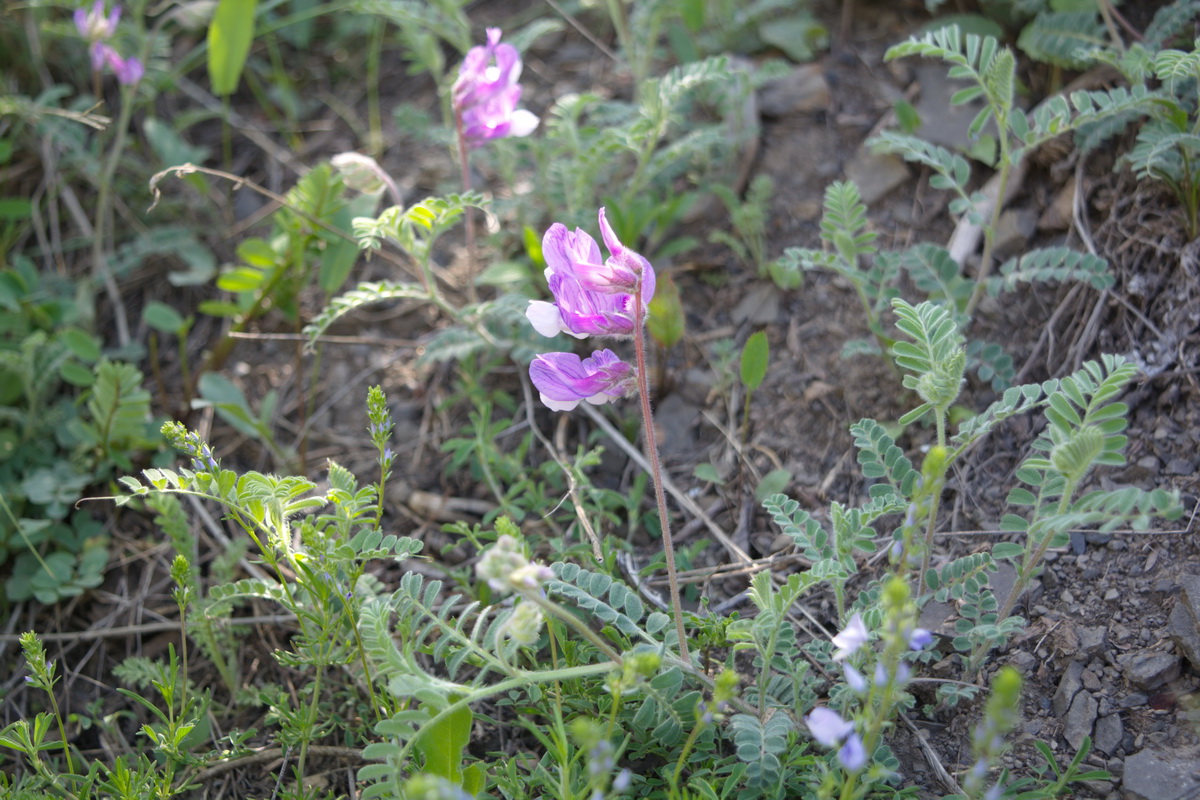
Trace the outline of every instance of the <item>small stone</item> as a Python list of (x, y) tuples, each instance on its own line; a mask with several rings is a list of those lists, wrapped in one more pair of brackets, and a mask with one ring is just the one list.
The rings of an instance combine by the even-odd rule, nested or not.
[(869, 207), (909, 180), (910, 176), (910, 169), (899, 156), (884, 154), (875, 154), (864, 148), (860, 147), (854, 157), (846, 166), (846, 176), (858, 186), (863, 203)]
[(1131, 683), (1140, 688), (1148, 690), (1156, 689), (1179, 676), (1181, 670), (1180, 657), (1166, 653), (1150, 651), (1141, 651), (1120, 656), (1118, 660)]
[(1107, 649), (1107, 629), (1102, 626), (1077, 626), (1077, 633), (1081, 653), (1089, 658), (1097, 657)]
[(1061, 595), (1062, 602), (1069, 605), (1074, 603), (1075, 599), (1073, 595), (1070, 590), (1064, 590)]
[(1009, 664), (1025, 675), (1031, 674), (1037, 667), (1041, 663), (1037, 657), (1032, 653), (1022, 650), (1012, 655), (1009, 660)]
[(1009, 597), (1015, 588), (1017, 575), (1015, 567), (1008, 561), (1002, 561), (997, 564), (997, 571), (988, 575), (988, 582), (998, 604), (1005, 605), (1008, 601)]
[(819, 63), (809, 63), (798, 67), (782, 77), (767, 82), (759, 92), (758, 103), (760, 113), (765, 117), (782, 117), (790, 114), (829, 110), (831, 103), (830, 88), (824, 72)]
[(1100, 679), (1090, 670), (1086, 670), (1082, 673), (1081, 680), (1083, 687), (1089, 691), (1097, 692), (1101, 690), (1102, 686)]
[(1085, 737), (1091, 736), (1098, 711), (1098, 704), (1094, 697), (1088, 692), (1080, 692), (1075, 696), (1063, 721), (1063, 737), (1078, 751)]
[[(938, 64), (922, 63), (915, 67), (916, 79), (922, 89), (915, 105), (921, 124), (915, 135), (922, 139), (955, 150), (965, 150), (975, 144), (970, 131), (970, 126), (982, 105), (982, 101), (976, 100), (969, 103), (952, 103), (950, 98), (967, 84), (963, 80), (950, 78), (945, 68)], [(986, 132), (994, 136), (996, 131), (994, 124), (989, 122)]]
[(1200, 669), (1200, 628), (1197, 624), (1197, 620), (1190, 614), (1182, 596), (1168, 618), (1167, 632), (1176, 645), (1178, 649), (1188, 660), (1194, 669)]
[(1132, 708), (1146, 705), (1148, 701), (1148, 696), (1142, 693), (1132, 693), (1121, 699), (1120, 706), (1124, 708)]
[(1068, 230), (1073, 222), (1073, 208), (1076, 182), (1073, 175), (1057, 194), (1051, 204), (1045, 208), (1037, 222), (1038, 230), (1050, 232)]
[(1024, 250), (1036, 230), (1037, 215), (1032, 209), (1009, 209), (1002, 212), (997, 224), (994, 247), (997, 257), (1004, 258), (1014, 255)]
[(1073, 661), (1066, 668), (1053, 699), (1052, 709), (1056, 717), (1062, 718), (1069, 710), (1076, 696), (1082, 690), (1082, 675), (1084, 671), (1083, 662)]
[(1169, 475), (1193, 475), (1197, 469), (1194, 461), (1177, 457), (1170, 460), (1166, 466), (1166, 473)]
[(1111, 588), (1105, 593), (1104, 597), (1105, 601), (1109, 601), (1110, 602), (1119, 599), (1121, 595), (1120, 591), (1115, 588)]
[(1166, 798), (1187, 797), (1200, 785), (1197, 775), (1200, 771), (1200, 759), (1194, 749), (1188, 753), (1172, 752), (1160, 752), (1144, 749), (1126, 759), (1122, 787), (1126, 800), (1162, 800)]
[(766, 325), (774, 323), (779, 316), (780, 306), (780, 293), (774, 284), (767, 283), (755, 287), (745, 294), (743, 298), (730, 312), (731, 319), (737, 324), (748, 322), (754, 325)]

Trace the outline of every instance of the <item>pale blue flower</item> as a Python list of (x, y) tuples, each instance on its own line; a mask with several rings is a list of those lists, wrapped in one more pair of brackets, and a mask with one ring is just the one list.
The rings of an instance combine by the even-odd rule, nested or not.
[(860, 770), (866, 765), (867, 755), (863, 744), (857, 733), (852, 733), (847, 738), (845, 742), (838, 752), (837, 757), (839, 761), (846, 770), (853, 772)]
[(847, 736), (854, 732), (854, 722), (844, 720), (837, 712), (825, 707), (817, 707), (803, 719), (814, 739), (824, 746), (829, 747), (835, 747)]
[(869, 640), (869, 634), (859, 613), (855, 613), (844, 630), (832, 638), (833, 644), (840, 649), (833, 656), (834, 661), (840, 661), (851, 655)]

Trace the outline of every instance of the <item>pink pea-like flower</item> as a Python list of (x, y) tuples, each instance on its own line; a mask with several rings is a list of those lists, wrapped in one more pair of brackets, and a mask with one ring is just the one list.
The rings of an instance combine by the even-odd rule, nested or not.
[(590, 358), (582, 359), (572, 353), (551, 352), (537, 356), (530, 365), (530, 378), (540, 394), (541, 401), (552, 410), (571, 411), (583, 400), (596, 406), (624, 396), (632, 386), (634, 371), (632, 366), (622, 361), (608, 349), (594, 352)]
[(111, 38), (115, 33), (121, 14), (121, 7), (117, 4), (106, 15), (104, 0), (96, 0), (90, 10), (80, 7), (74, 13), (74, 23), (80, 35), (91, 42), (96, 42)]
[(144, 74), (144, 67), (139, 59), (132, 56), (124, 58), (114, 49), (107, 45), (99, 43), (93, 46), (101, 49), (103, 61), (113, 72), (122, 85), (132, 85), (140, 81)]
[(580, 228), (572, 232), (560, 223), (553, 224), (543, 237), (543, 255), (547, 264), (545, 273), (555, 302), (531, 301), (526, 314), (536, 331), (549, 338), (563, 331), (579, 339), (594, 335), (628, 336), (634, 332), (634, 293), (640, 288), (644, 318), (655, 289), (655, 272), (646, 259), (623, 246), (606, 221), (604, 208), (599, 211), (600, 228), (612, 256), (603, 263), (599, 246), (593, 238)]
[(522, 69), (521, 57), (514, 46), (500, 43), (502, 33), (499, 28), (488, 28), (486, 45), (473, 47), (467, 53), (452, 91), (454, 106), (462, 124), (462, 136), (475, 146), (487, 140), (512, 136), (521, 137), (529, 135), (539, 124), (538, 118), (529, 111), (517, 108), (522, 91), (518, 82)]

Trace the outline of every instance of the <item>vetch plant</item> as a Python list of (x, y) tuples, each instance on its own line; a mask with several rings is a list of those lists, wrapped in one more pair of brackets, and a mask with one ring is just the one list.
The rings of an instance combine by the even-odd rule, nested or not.
[(79, 34), (88, 41), (95, 86), (95, 93), (99, 97), (99, 75), (105, 66), (112, 70), (121, 84), (126, 85), (136, 84), (144, 76), (144, 68), (141, 61), (135, 56), (123, 57), (107, 42), (115, 35), (121, 16), (121, 6), (117, 3), (106, 15), (105, 10), (105, 0), (96, 0), (91, 9), (79, 8), (74, 13), (74, 23)]
[[(502, 31), (498, 28), (488, 28), (486, 45), (473, 47), (467, 52), (451, 92), (463, 189), (465, 193), (471, 190), (469, 150), (489, 140), (511, 136), (521, 137), (528, 136), (538, 127), (539, 119), (529, 111), (517, 108), (523, 90), (518, 82), (522, 69), (520, 54), (512, 45), (500, 42)], [(466, 244), (472, 279), (468, 285), (469, 296), (474, 299), (474, 266), (475, 236), (473, 214), (468, 210), (466, 214)]]
[(543, 254), (547, 262), (546, 275), (555, 303), (532, 300), (526, 314), (536, 331), (548, 337), (564, 331), (580, 339), (591, 335), (634, 336), (636, 364), (632, 367), (619, 360), (611, 351), (603, 350), (583, 361), (568, 353), (553, 353), (539, 356), (530, 367), (530, 378), (549, 407), (569, 411), (583, 399), (594, 404), (622, 396), (636, 386), (641, 402), (645, 448), (655, 489), (679, 650), (683, 662), (689, 660), (669, 517), (667, 511), (650, 402), (646, 357), (645, 326), (647, 306), (654, 294), (655, 272), (649, 261), (620, 242), (601, 207), (598, 215), (599, 227), (611, 256), (601, 264), (599, 247), (592, 237), (580, 229), (572, 233), (558, 222), (549, 229), (543, 238)]

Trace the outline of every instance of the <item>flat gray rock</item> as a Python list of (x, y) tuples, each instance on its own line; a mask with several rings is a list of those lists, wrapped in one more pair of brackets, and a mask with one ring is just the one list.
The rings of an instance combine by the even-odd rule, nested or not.
[(1098, 713), (1098, 702), (1091, 694), (1085, 691), (1080, 691), (1075, 697), (1063, 721), (1064, 728), (1063, 733), (1064, 737), (1077, 752), (1080, 748), (1085, 737), (1091, 736)]
[(777, 320), (780, 310), (780, 290), (772, 283), (762, 283), (753, 287), (730, 312), (731, 320), (737, 324), (748, 322), (754, 325), (768, 325), (773, 323)]
[(1200, 780), (1196, 777), (1200, 770), (1200, 758), (1194, 750), (1188, 753), (1143, 750), (1126, 759), (1121, 796), (1126, 800), (1170, 800), (1177, 797), (1186, 797), (1200, 786)]
[(900, 156), (884, 154), (875, 154), (864, 148), (860, 147), (853, 159), (846, 166), (846, 176), (858, 186), (864, 204), (869, 207), (909, 180), (911, 171)]
[(797, 67), (786, 75), (768, 82), (760, 90), (758, 100), (759, 112), (765, 117), (774, 118), (783, 117), (790, 114), (829, 110), (831, 103), (830, 89), (823, 70), (818, 63), (809, 63)]
[(1109, 755), (1113, 755), (1121, 744), (1124, 734), (1123, 724), (1119, 714), (1109, 714), (1098, 719), (1095, 724), (1094, 743), (1097, 750)]
[(1056, 717), (1063, 718), (1071, 707), (1076, 696), (1082, 689), (1082, 675), (1084, 671), (1084, 664), (1073, 660), (1068, 666), (1064, 673), (1052, 702), (1052, 709)]
[(1200, 576), (1183, 574), (1180, 578), (1180, 592), (1179, 597), (1168, 619), (1168, 632), (1180, 651), (1188, 660), (1194, 669), (1200, 670)]
[(1141, 689), (1153, 690), (1158, 688), (1179, 676), (1181, 671), (1180, 657), (1174, 655), (1152, 651), (1142, 651), (1119, 656), (1118, 661), (1130, 682)]

